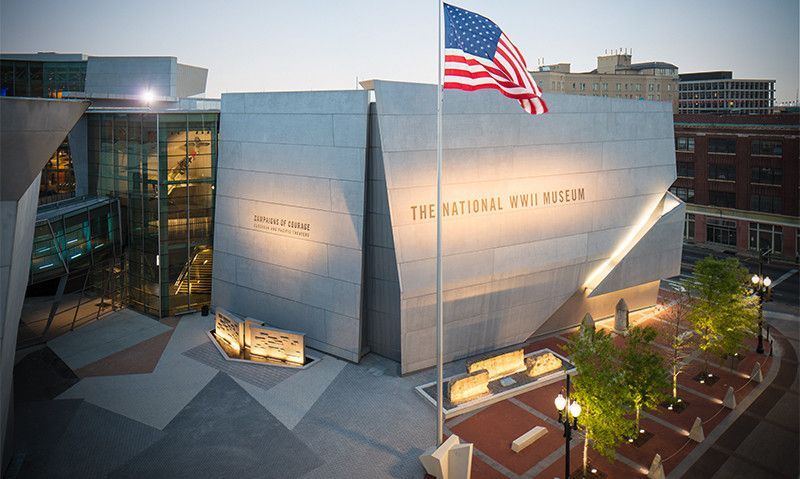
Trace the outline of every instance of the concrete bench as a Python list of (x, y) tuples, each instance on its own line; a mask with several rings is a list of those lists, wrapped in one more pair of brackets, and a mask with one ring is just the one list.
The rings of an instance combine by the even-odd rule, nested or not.
[(517, 453), (521, 451), (528, 446), (543, 436), (547, 433), (547, 429), (541, 426), (537, 426), (515, 439), (512, 443), (511, 449)]

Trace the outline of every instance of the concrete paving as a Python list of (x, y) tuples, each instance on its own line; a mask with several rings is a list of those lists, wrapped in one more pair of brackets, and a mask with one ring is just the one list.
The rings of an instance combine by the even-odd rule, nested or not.
[[(81, 378), (72, 373), (63, 360), (46, 347), (18, 361), (16, 415), (16, 453), (8, 478), (69, 477), (115, 478), (264, 477), (313, 479), (344, 478), (424, 478), (417, 456), (434, 442), (435, 412), (412, 388), (435, 378), (433, 369), (400, 377), (398, 363), (370, 353), (357, 365), (315, 352), (322, 360), (303, 371), (225, 362), (206, 336), (214, 318), (193, 314), (160, 325), (172, 332), (165, 347), (147, 351), (161, 357), (146, 359), (155, 365), (151, 372), (137, 373), (115, 366), (122, 352), (114, 352), (92, 363), (97, 375)], [(655, 452), (661, 451), (669, 477), (728, 478), (797, 477), (798, 399), (797, 361), (799, 321), (791, 314), (767, 313), (778, 345), (774, 364), (765, 360), (763, 392), (738, 374), (751, 368), (749, 356), (730, 371), (726, 365), (712, 365), (722, 378), (716, 386), (693, 385), (689, 375), (681, 381), (681, 396), (691, 399), (691, 418), (659, 412), (644, 415), (643, 424), (659, 435), (639, 449), (624, 445), (613, 464), (591, 451), (590, 460), (613, 477), (641, 477)], [(552, 413), (552, 398), (559, 384), (448, 421), (446, 429), (476, 443), (473, 478), (563, 477), (563, 439)], [(113, 313), (108, 319), (75, 331), (94, 339), (86, 344), (97, 355), (99, 338), (131, 337), (128, 314)], [(518, 454), (506, 453), (513, 435), (534, 424), (545, 425), (549, 431), (542, 444)], [(685, 447), (685, 432), (696, 415), (702, 415), (712, 447), (702, 449), (693, 443)], [(725, 382), (736, 386), (739, 411), (719, 410)], [(83, 357), (75, 339), (55, 346), (69, 359)], [(561, 335), (528, 344), (527, 348), (556, 347), (566, 339)], [(582, 443), (577, 436), (570, 454), (576, 469), (580, 462)], [(446, 364), (445, 375), (464, 371), (464, 360)], [(100, 325), (120, 331), (95, 332)], [(146, 340), (124, 351), (136, 351)], [(762, 392), (754, 401), (750, 393)], [(642, 313), (636, 321), (650, 317)]]
[(681, 477), (704, 479), (710, 478), (717, 479), (740, 478), (754, 479), (765, 478), (800, 478), (800, 396), (798, 388), (798, 341), (800, 335), (800, 318), (789, 314), (766, 310), (765, 316), (778, 345), (775, 353), (780, 365), (772, 381), (756, 399), (701, 457), (696, 459)]
[(96, 322), (62, 335), (48, 342), (48, 346), (72, 369), (75, 370), (155, 336), (170, 331), (169, 327), (140, 314), (128, 309), (124, 309), (105, 320)]

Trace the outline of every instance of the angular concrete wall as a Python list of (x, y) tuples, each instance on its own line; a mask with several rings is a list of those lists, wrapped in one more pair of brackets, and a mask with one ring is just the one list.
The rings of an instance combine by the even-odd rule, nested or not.
[(0, 474), (10, 461), (10, 440), (11, 432), (9, 411), (12, 403), (13, 370), (18, 326), (28, 280), (41, 170), (89, 105), (88, 102), (1, 97), (0, 102)]
[(238, 314), (255, 318), (272, 326), (305, 332), (308, 346), (357, 362), (361, 350), (362, 286), (368, 98), (366, 91), (223, 94), (222, 99), (219, 156), (217, 179), (212, 303)]
[(156, 97), (185, 97), (205, 92), (208, 69), (180, 64), (175, 57), (88, 57), (85, 90), (89, 96), (102, 97), (106, 95), (139, 98), (145, 91), (149, 91)]
[[(525, 114), (517, 104), (492, 91), (469, 93), (447, 91), (444, 99), (444, 199), (450, 214), (444, 219), (445, 359), (450, 360), (521, 342), (536, 331), (609, 262), (620, 263), (619, 248), (660, 205), (675, 176), (672, 112), (668, 103), (551, 94), (547, 98), (551, 113), (535, 117)], [(374, 150), (370, 163), (383, 163), (400, 294), (401, 370), (407, 372), (434, 365), (435, 343), (435, 210), (435, 86), (375, 81), (376, 115), (380, 139), (379, 155)], [(656, 278), (673, 274), (673, 254), (657, 264), (632, 259), (626, 268), (646, 269), (640, 278)], [(680, 251), (681, 234), (665, 238), (657, 247)], [(558, 200), (548, 202), (546, 196), (554, 192)], [(523, 207), (521, 201), (527, 194), (531, 204)], [(620, 280), (618, 287), (636, 286)]]
[(208, 70), (204, 68), (177, 63), (176, 91), (176, 96), (183, 98), (204, 93), (206, 89)]
[(90, 95), (113, 95), (138, 97), (148, 90), (156, 97), (176, 97), (177, 59), (174, 57), (89, 57), (87, 64), (85, 87), (86, 93)]
[(380, 133), (376, 116), (376, 105), (372, 102), (370, 109), (369, 154), (367, 168), (367, 214), (365, 220), (366, 238), (365, 267), (365, 292), (366, 338), (370, 350), (400, 362), (400, 285), (398, 276), (394, 242), (392, 233), (387, 190), (380, 140)]

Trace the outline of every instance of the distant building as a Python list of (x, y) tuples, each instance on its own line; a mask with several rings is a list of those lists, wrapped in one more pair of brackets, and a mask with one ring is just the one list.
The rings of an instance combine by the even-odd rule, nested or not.
[(712, 72), (688, 73), (679, 75), (679, 113), (694, 114), (700, 113), (723, 114), (727, 113), (742, 114), (773, 114), (775, 85), (775, 80), (759, 79), (734, 79), (731, 71), (714, 71)]
[(755, 252), (771, 248), (774, 255), (795, 259), (800, 253), (800, 219), (798, 215), (798, 189), (800, 146), (800, 114), (771, 115), (674, 115), (677, 169), (677, 179), (670, 190), (688, 204), (684, 234), (686, 241), (717, 245), (731, 250)]
[(678, 67), (672, 64), (663, 62), (631, 63), (631, 54), (625, 53), (621, 54), (616, 53), (597, 57), (597, 68), (586, 73), (570, 72), (570, 63), (562, 63), (540, 66), (537, 71), (531, 72), (543, 92), (557, 92), (571, 94), (622, 98), (642, 100), (669, 101), (673, 103), (673, 111), (677, 112), (678, 104)]

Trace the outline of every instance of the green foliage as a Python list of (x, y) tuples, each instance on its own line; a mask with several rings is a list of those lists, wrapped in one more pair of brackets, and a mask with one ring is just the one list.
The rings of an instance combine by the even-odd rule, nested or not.
[(627, 400), (633, 407), (635, 411), (635, 426), (638, 431), (641, 409), (655, 409), (667, 396), (666, 392), (670, 385), (668, 372), (661, 355), (654, 350), (652, 344), (658, 333), (652, 326), (630, 328), (625, 348), (621, 352), (621, 362), (624, 389), (627, 396)]
[(710, 256), (696, 263), (694, 273), (695, 281), (691, 284), (692, 296), (695, 300), (694, 306), (686, 318), (691, 322), (699, 336), (699, 348), (707, 354), (715, 354), (723, 358), (738, 351), (743, 347), (745, 338), (756, 333), (758, 317), (758, 302), (749, 289), (749, 273), (735, 258), (717, 259)]
[[(616, 447), (633, 433), (633, 423), (627, 416), (626, 397), (619, 357), (619, 351), (615, 346), (610, 335), (606, 331), (598, 330), (593, 334), (576, 334), (568, 344), (566, 349), (572, 362), (576, 367), (577, 373), (574, 377), (571, 398), (577, 400), (583, 409), (578, 422), (584, 433), (587, 441), (591, 440), (594, 448), (602, 455), (613, 461)], [(586, 464), (586, 448), (584, 448), (584, 467)]]

